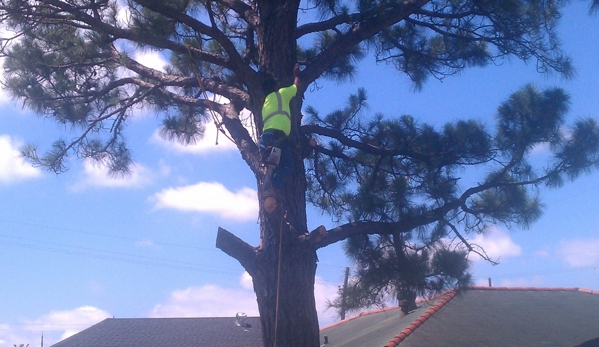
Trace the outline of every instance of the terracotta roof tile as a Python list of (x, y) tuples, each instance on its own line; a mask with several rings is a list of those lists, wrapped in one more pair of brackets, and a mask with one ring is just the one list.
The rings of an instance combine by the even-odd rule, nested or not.
[[(435, 305), (430, 308), (405, 329), (396, 336), (388, 343), (383, 347), (396, 347), (406, 338), (431, 317), (435, 313), (441, 309), (444, 305), (454, 298), (458, 291), (454, 290), (449, 291), (440, 295), (445, 295), (445, 297), (438, 301)], [(558, 287), (554, 288), (534, 287), (495, 287), (473, 286), (466, 289), (471, 290), (479, 290), (502, 291), (561, 291), (570, 292), (575, 291), (593, 294), (599, 294), (598, 291), (576, 288), (568, 288)]]
[(345, 319), (328, 325), (321, 328), (319, 329), (322, 330), (327, 329), (347, 322), (362, 317), (388, 311), (391, 310), (397, 309), (398, 306), (389, 306), (391, 307), (387, 307), (371, 311), (364, 312), (358, 313), (360, 314)]
[[(397, 347), (403, 341), (413, 333), (436, 313), (455, 297), (458, 292), (457, 290), (451, 290), (444, 293), (439, 294), (431, 298), (423, 300), (418, 300), (417, 303), (421, 303), (431, 301), (440, 298), (437, 302), (417, 318), (408, 326), (401, 331), (390, 341), (383, 347)], [(579, 292), (593, 294), (599, 294), (599, 291), (593, 290), (574, 288), (565, 288), (559, 287), (555, 288), (535, 287), (492, 287), (475, 286), (467, 288), (469, 290), (496, 291), (513, 291), (540, 292), (544, 291), (557, 292)], [(397, 305), (377, 310), (361, 313), (358, 315), (327, 326), (321, 330), (336, 326), (361, 317), (397, 309)]]
[(426, 321), (428, 319), (448, 302), (456, 295), (457, 291), (453, 290), (454, 291), (449, 291), (446, 295), (420, 317), (417, 319), (387, 344), (383, 347), (395, 347)]

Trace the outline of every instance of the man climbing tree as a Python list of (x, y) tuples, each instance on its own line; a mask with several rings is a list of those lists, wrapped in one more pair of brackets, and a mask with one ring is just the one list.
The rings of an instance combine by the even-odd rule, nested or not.
[(272, 78), (268, 78), (262, 82), (262, 86), (263, 92), (266, 96), (262, 110), (263, 131), (260, 137), (260, 149), (262, 154), (263, 162), (268, 165), (275, 166), (272, 174), (268, 173), (266, 179), (266, 186), (263, 190), (263, 198), (265, 211), (272, 214), (277, 206), (277, 201), (275, 197), (275, 189), (280, 189), (289, 174), (293, 168), (293, 157), (290, 143), (288, 137), (291, 130), (291, 113), (289, 104), (298, 91), (301, 86), (301, 82), (299, 77), (300, 71), (299, 65), (297, 63), (293, 69), (294, 83), (290, 86), (282, 88), (277, 88), (276, 81)]
[[(411, 79), (416, 89), (422, 88), (428, 77), (444, 78), (471, 66), (484, 66), (508, 56), (534, 62), (540, 71), (572, 75), (570, 59), (561, 50), (554, 30), (566, 1), (549, 0), (492, 1), (282, 0), (134, 0), (125, 2), (109, 0), (0, 0), (0, 18), (12, 36), (1, 41), (0, 53), (4, 60), (4, 86), (25, 106), (38, 113), (82, 130), (72, 141), (58, 140), (43, 154), (33, 146), (24, 147), (23, 153), (33, 164), (63, 173), (69, 155), (105, 163), (113, 173), (126, 173), (132, 160), (124, 135), (134, 110), (143, 105), (164, 116), (162, 134), (188, 144), (203, 136), (204, 124), (214, 114), (218, 124), (233, 140), (249, 170), (255, 174), (259, 197), (263, 197), (267, 171), (263, 165), (257, 138), (244, 125), (240, 115), (245, 108), (251, 112), (253, 128), (263, 130), (262, 108), (266, 96), (260, 87), (266, 76), (274, 76), (284, 86), (299, 76), (303, 85), (290, 106), (290, 140), (293, 168), (276, 194), (282, 208), (271, 214), (259, 210), (261, 245), (251, 246), (224, 229), (219, 229), (216, 246), (239, 261), (252, 277), (259, 309), (265, 346), (316, 347), (320, 345), (314, 294), (317, 249), (345, 240), (361, 267), (373, 272), (393, 270), (396, 277), (378, 280), (373, 288), (402, 294), (403, 299), (413, 300), (413, 293), (439, 290), (468, 282), (466, 254), (483, 251), (469, 244), (464, 234), (482, 232), (489, 223), (529, 224), (541, 215), (536, 188), (555, 187), (598, 165), (599, 129), (593, 120), (578, 120), (567, 136), (561, 131), (569, 97), (559, 89), (539, 90), (529, 85), (510, 97), (498, 110), (498, 126), (492, 131), (475, 121), (463, 120), (447, 124), (439, 131), (410, 117), (384, 118), (364, 113), (366, 93), (360, 89), (344, 109), (321, 116), (313, 109), (305, 109), (310, 117), (302, 118), (302, 93), (320, 78), (328, 78), (343, 82), (351, 79), (360, 60), (368, 57), (387, 63)], [(312, 229), (305, 213), (308, 202), (344, 221), (330, 229), (323, 239), (315, 243), (302, 236)], [(138, 63), (128, 52), (136, 48), (154, 49), (171, 61), (162, 71)], [(544, 165), (535, 168), (527, 159), (533, 146), (550, 142), (553, 157)], [(306, 162), (300, 146), (306, 136), (319, 136), (320, 142)], [(455, 174), (469, 168), (488, 174), (466, 183)], [(298, 60), (305, 66), (294, 77), (293, 68)], [(206, 95), (224, 96), (226, 103), (218, 103)], [(461, 248), (443, 242), (448, 238), (460, 242)]]

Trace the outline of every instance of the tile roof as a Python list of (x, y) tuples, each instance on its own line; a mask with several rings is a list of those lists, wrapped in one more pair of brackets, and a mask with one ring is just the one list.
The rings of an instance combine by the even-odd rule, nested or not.
[(248, 317), (245, 322), (251, 326), (245, 329), (235, 324), (235, 318), (227, 317), (216, 317), (212, 318), (145, 318), (107, 319), (53, 345), (52, 347), (262, 347), (262, 334), (260, 321), (258, 317)]
[(439, 296), (426, 301), (419, 302), (418, 308), (412, 311), (403, 318), (399, 318), (400, 309), (396, 306), (369, 312), (361, 313), (361, 314), (322, 328), (320, 332), (321, 342), (326, 335), (329, 342), (326, 347), (346, 347), (383, 346), (391, 340), (397, 334), (410, 326), (415, 319), (421, 317), (430, 307), (435, 305), (444, 296)]
[(570, 347), (599, 337), (599, 296), (597, 291), (584, 290), (576, 288), (517, 288), (495, 287), (472, 287), (465, 291), (450, 291), (438, 297), (418, 303), (418, 308), (403, 318), (399, 316), (399, 308), (395, 307), (360, 315), (321, 329), (321, 336), (327, 336), (329, 341), (328, 347), (383, 346), (387, 347), (470, 346), (557, 346)]

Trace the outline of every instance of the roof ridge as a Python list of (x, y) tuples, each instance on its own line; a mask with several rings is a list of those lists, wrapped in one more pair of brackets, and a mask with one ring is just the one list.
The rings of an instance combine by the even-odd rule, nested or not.
[(384, 345), (384, 347), (395, 347), (397, 346), (414, 331), (427, 320), (436, 312), (440, 309), (448, 302), (456, 296), (457, 292), (456, 290), (451, 290), (445, 293), (447, 294), (435, 304), (431, 307), (423, 314), (413, 322), (406, 328), (391, 340), (391, 341)]
[[(332, 323), (320, 328), (321, 331), (335, 326), (364, 316), (397, 309), (400, 307), (397, 305), (390, 306), (381, 308), (374, 310), (361, 312), (348, 318)], [(428, 298), (421, 298), (416, 300), (416, 304), (418, 304), (431, 301), (443, 296), (447, 295), (449, 291), (444, 291), (446, 292), (439, 293)]]
[[(442, 306), (454, 296), (460, 290), (484, 290), (507, 291), (576, 291), (584, 293), (599, 295), (599, 290), (593, 290), (574, 287), (509, 287), (503, 286), (499, 287), (477, 286), (471, 286), (460, 289), (454, 289), (443, 292), (428, 298), (421, 298), (415, 301), (418, 303), (427, 302), (439, 298), (439, 297), (451, 295), (451, 298), (445, 301)], [(320, 331), (333, 327), (358, 318), (399, 308), (399, 306), (389, 306), (370, 311), (365, 311), (348, 318), (330, 324), (320, 328)], [(413, 323), (398, 335), (389, 343), (385, 346), (393, 347), (397, 344), (389, 344), (392, 342), (399, 336), (415, 324)], [(445, 300), (445, 298), (436, 303), (431, 309), (437, 306), (441, 301)], [(421, 323), (417, 324), (414, 329), (426, 320), (425, 318)], [(428, 311), (422, 315), (427, 315)], [(397, 343), (401, 342), (403, 338), (397, 342)]]
[(467, 290), (493, 290), (500, 291), (498, 290), (505, 291), (575, 291), (587, 293), (592, 294), (599, 294), (599, 291), (586, 289), (575, 287), (504, 287), (499, 287), (477, 286), (472, 286), (464, 288)]
[(396, 306), (391, 306), (385, 307), (370, 311), (365, 311), (348, 318), (332, 323), (321, 328), (320, 327), (320, 331), (336, 326), (361, 317), (370, 315), (395, 309), (399, 308), (399, 306), (395, 305)]

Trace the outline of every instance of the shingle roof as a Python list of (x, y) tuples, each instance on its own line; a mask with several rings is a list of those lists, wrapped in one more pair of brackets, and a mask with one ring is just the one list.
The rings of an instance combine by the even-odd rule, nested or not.
[(437, 298), (419, 303), (418, 308), (403, 318), (399, 316), (400, 309), (395, 307), (355, 317), (322, 329), (321, 336), (327, 336), (329, 343), (326, 347), (356, 347), (361, 346), (411, 347), (476, 346), (498, 347), (511, 346), (539, 346), (570, 347), (599, 337), (599, 296), (597, 292), (577, 289), (551, 288), (505, 288), (473, 287), (466, 291), (459, 292), (451, 291)]
[(245, 329), (235, 324), (235, 318), (149, 318), (107, 319), (64, 340), (53, 345), (52, 347), (262, 347), (262, 334), (260, 321), (258, 317), (248, 317), (245, 322), (251, 326)]

